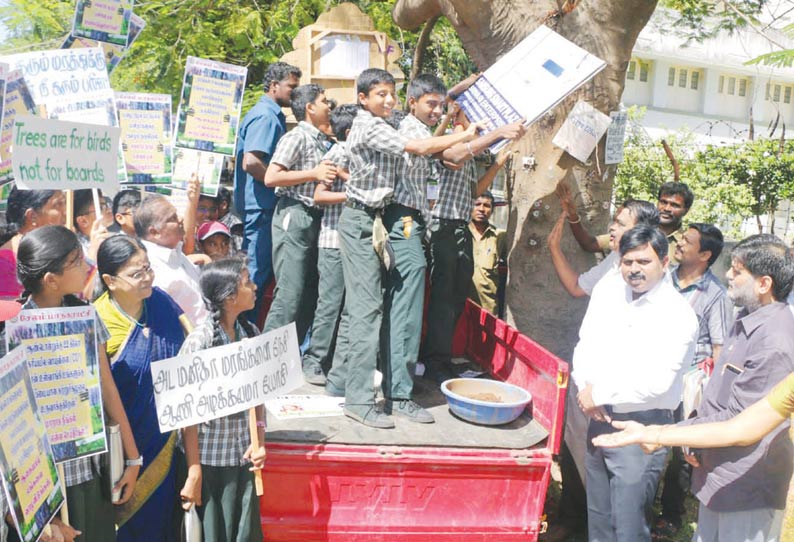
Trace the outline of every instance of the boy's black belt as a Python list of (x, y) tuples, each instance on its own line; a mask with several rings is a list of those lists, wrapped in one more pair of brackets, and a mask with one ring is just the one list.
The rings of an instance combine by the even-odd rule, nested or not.
[(351, 208), (363, 211), (369, 214), (373, 215), (377, 213), (380, 209), (368, 206), (355, 200), (347, 199), (344, 206)]

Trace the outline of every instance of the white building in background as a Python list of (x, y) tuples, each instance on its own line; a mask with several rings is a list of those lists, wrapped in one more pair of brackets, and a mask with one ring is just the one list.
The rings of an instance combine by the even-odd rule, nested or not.
[[(751, 29), (742, 30), (730, 35), (726, 33), (701, 43), (689, 42), (675, 31), (676, 13), (659, 8), (638, 37), (628, 69), (623, 101), (627, 105), (645, 106), (648, 110), (643, 124), (652, 136), (661, 136), (668, 132), (686, 128), (694, 132), (700, 142), (725, 143), (747, 139), (751, 109), (757, 135), (767, 134), (767, 128), (778, 116), (794, 132), (794, 68), (772, 68), (760, 65), (746, 65), (747, 61), (778, 49), (768, 39)], [(764, 33), (782, 45), (794, 50), (794, 40), (771, 28), (765, 28)]]
[[(761, 65), (747, 65), (748, 60), (779, 49), (765, 37), (751, 29), (740, 30), (730, 35), (726, 33), (701, 43), (689, 42), (675, 31), (676, 13), (659, 7), (638, 37), (627, 71), (623, 102), (627, 106), (641, 106), (647, 109), (641, 123), (651, 138), (658, 139), (671, 132), (687, 130), (695, 135), (696, 144), (728, 144), (747, 140), (751, 110), (756, 137), (767, 137), (776, 120), (778, 124), (773, 137), (780, 137), (782, 127), (785, 122), (787, 138), (794, 138), (794, 68), (773, 68)], [(794, 40), (768, 26), (762, 31), (770, 38), (789, 49), (794, 49)], [(790, 220), (791, 205), (786, 202), (775, 219), (781, 234)], [(754, 218), (747, 232), (756, 233)]]

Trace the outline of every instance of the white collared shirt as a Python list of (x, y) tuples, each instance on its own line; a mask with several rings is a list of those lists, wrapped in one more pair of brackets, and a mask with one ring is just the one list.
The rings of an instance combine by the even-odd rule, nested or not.
[(612, 405), (615, 412), (630, 412), (654, 409), (675, 409), (682, 399), (682, 378), (694, 353), (698, 325), (696, 315), (685, 299), (675, 289), (668, 275), (651, 290), (638, 299), (633, 300), (632, 291), (619, 272), (608, 275), (595, 286), (588, 309), (580, 329), (580, 339), (574, 351), (572, 379), (581, 390), (588, 384), (592, 384), (592, 397), (596, 405)]
[(198, 268), (187, 259), (181, 250), (182, 242), (174, 249), (167, 248), (148, 241), (144, 240), (142, 244), (146, 247), (150, 264), (155, 274), (154, 279), (154, 285), (165, 291), (179, 306), (190, 320), (194, 327), (202, 323), (209, 314), (203, 300), (199, 280), (200, 274)]

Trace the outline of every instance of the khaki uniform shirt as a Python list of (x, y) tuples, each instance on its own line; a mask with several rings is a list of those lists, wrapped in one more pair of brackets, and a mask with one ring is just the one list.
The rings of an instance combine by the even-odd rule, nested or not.
[(496, 314), (497, 308), (497, 289), (499, 281), (499, 265), (506, 255), (506, 232), (489, 224), (481, 236), (474, 224), (470, 222), (469, 227), (472, 235), (474, 272), (472, 278), (472, 285), (469, 297), (492, 314)]
[[(682, 228), (672, 233), (671, 235), (667, 236), (668, 244), (668, 255), (671, 264), (676, 264), (679, 262), (675, 257), (676, 244), (682, 239), (684, 232), (683, 226)], [(600, 249), (605, 252), (609, 252), (609, 233), (596, 236), (597, 243)]]

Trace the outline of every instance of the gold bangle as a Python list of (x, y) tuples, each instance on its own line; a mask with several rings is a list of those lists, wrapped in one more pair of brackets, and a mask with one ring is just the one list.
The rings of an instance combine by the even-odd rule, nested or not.
[(581, 222), (581, 215), (580, 217), (577, 213), (577, 219), (574, 221), (573, 221), (568, 218), (567, 219), (568, 223), (571, 224), (577, 224)]

